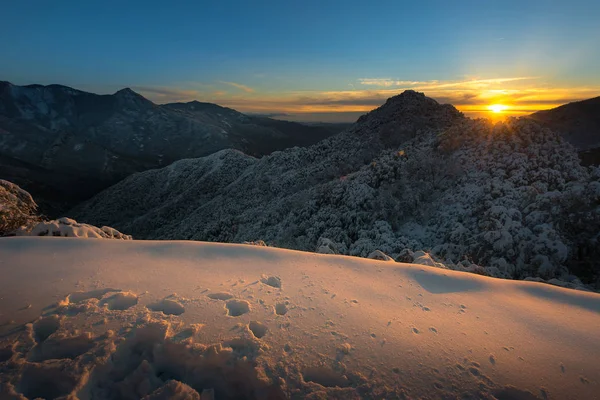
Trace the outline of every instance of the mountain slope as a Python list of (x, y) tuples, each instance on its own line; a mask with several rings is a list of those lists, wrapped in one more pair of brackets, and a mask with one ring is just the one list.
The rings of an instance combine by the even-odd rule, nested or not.
[(597, 153), (600, 152), (600, 97), (590, 99), (566, 104), (550, 110), (539, 111), (528, 116), (537, 121), (543, 125), (559, 133), (570, 143), (578, 149), (585, 164), (600, 164), (600, 157), (597, 157)]
[[(353, 128), (323, 141), (309, 148), (296, 148), (278, 152), (250, 163), (240, 163), (242, 156), (230, 151), (218, 153), (206, 158), (176, 163), (166, 168), (134, 175), (74, 209), (69, 214), (92, 220), (111, 220), (140, 238), (188, 238), (224, 241), (239, 240), (260, 235), (266, 224), (262, 222), (273, 211), (268, 207), (277, 207), (278, 212), (294, 212), (314, 195), (315, 188), (353, 172), (368, 164), (393, 142), (411, 139), (426, 140), (428, 131), (436, 133), (463, 116), (451, 106), (441, 105), (421, 94), (408, 91), (392, 99), (379, 109), (370, 113)], [(221, 174), (231, 170), (231, 179), (211, 179), (216, 171)], [(128, 206), (130, 201), (139, 202), (145, 205), (143, 209)], [(218, 157), (222, 171), (209, 167)], [(278, 234), (268, 234), (268, 239), (276, 239)], [(292, 248), (305, 248), (303, 244), (297, 243)], [(212, 184), (201, 183), (205, 179), (210, 179)], [(179, 213), (181, 209), (189, 209), (189, 213)], [(393, 110), (399, 115), (390, 115), (389, 110)], [(393, 123), (400, 116), (402, 123)], [(240, 169), (239, 164), (249, 164)], [(204, 173), (207, 168), (211, 174)]]
[(328, 129), (261, 118), (250, 117), (231, 109), (208, 103), (197, 102), (157, 105), (129, 89), (120, 90), (113, 95), (97, 95), (58, 85), (41, 85), (19, 86), (0, 81), (0, 177), (16, 182), (31, 192), (41, 205), (49, 202), (61, 209), (61, 200), (72, 206), (76, 201), (88, 197), (134, 172), (165, 166), (179, 159), (204, 156), (226, 148), (233, 148), (254, 156), (259, 156), (288, 147), (310, 145), (331, 135)]
[(166, 168), (133, 175), (72, 210), (68, 216), (97, 225), (109, 225), (140, 239), (187, 239), (229, 242), (262, 240), (274, 246), (314, 251), (324, 237), (334, 243), (335, 252), (366, 257), (376, 249), (396, 258), (416, 250), (428, 250), (455, 269), (474, 268), (473, 263), (484, 266), (495, 276), (514, 278), (533, 276), (573, 280), (575, 274), (588, 283), (600, 284), (599, 242), (600, 222), (600, 170), (589, 170), (580, 166), (576, 151), (558, 135), (528, 119), (513, 119), (494, 125), (486, 121), (466, 119), (451, 106), (441, 105), (419, 93), (408, 91), (390, 99), (386, 104), (361, 118), (353, 128), (310, 147), (290, 149), (256, 160), (248, 161), (232, 152), (222, 152), (209, 157), (174, 164)]

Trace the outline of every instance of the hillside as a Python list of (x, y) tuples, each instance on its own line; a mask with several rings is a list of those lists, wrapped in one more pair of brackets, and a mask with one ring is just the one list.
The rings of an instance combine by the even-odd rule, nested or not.
[(0, 243), (0, 294), (0, 395), (4, 398), (73, 398), (98, 400), (111, 399), (366, 399), (592, 399), (600, 390), (600, 369), (596, 356), (600, 343), (600, 295), (529, 282), (506, 281), (414, 264), (404, 264), (242, 245), (177, 242), (120, 241), (96, 239), (35, 238), (1, 238)]
[(483, 120), (468, 120), (450, 105), (441, 105), (419, 93), (408, 91), (388, 100), (385, 105), (360, 118), (353, 128), (307, 148), (288, 149), (257, 160), (232, 151), (224, 151), (205, 158), (177, 162), (168, 167), (134, 175), (103, 192), (69, 212), (69, 216), (94, 225), (110, 225), (139, 239), (185, 239), (232, 242), (261, 240), (278, 247), (315, 251), (326, 238), (333, 252), (365, 257), (375, 250), (410, 261), (410, 251), (427, 250), (455, 269), (486, 267), (489, 275), (511, 278), (540, 277), (545, 279), (556, 278), (572, 281), (575, 274), (588, 283), (598, 285), (600, 277), (598, 234), (600, 230), (600, 171), (580, 167), (576, 151), (556, 134), (527, 119), (513, 119), (495, 125)]
[(559, 133), (580, 152), (580, 155), (585, 165), (600, 165), (600, 97), (590, 99), (566, 104), (553, 109), (540, 111), (532, 114), (529, 117), (549, 128)]
[(289, 147), (310, 145), (333, 134), (329, 129), (263, 118), (250, 117), (231, 109), (208, 103), (197, 102), (156, 105), (130, 89), (123, 89), (112, 95), (97, 95), (58, 85), (39, 85), (19, 86), (0, 81), (0, 177), (20, 185), (35, 197), (44, 212), (57, 214), (135, 172), (166, 166), (177, 160), (208, 155), (223, 149), (232, 148), (257, 157)]

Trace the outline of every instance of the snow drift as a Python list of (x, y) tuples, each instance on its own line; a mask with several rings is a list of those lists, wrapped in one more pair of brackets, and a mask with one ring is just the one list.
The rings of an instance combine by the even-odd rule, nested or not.
[(131, 240), (132, 236), (124, 234), (113, 228), (105, 226), (99, 228), (91, 225), (79, 223), (72, 219), (64, 217), (56, 220), (46, 221), (42, 221), (32, 225), (21, 227), (15, 231), (15, 236), (52, 236), (69, 237), (92, 238)]
[(284, 250), (261, 246), (162, 241), (101, 241), (46, 237), (0, 238), (0, 398), (160, 399), (269, 399), (290, 398), (377, 399), (414, 398), (511, 399), (593, 399), (600, 391), (600, 367), (596, 359), (600, 343), (600, 295), (530, 282), (502, 280), (427, 266)]

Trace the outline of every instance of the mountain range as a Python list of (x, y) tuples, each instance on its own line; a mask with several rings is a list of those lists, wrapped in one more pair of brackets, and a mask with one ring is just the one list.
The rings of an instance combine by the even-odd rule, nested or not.
[(582, 165), (579, 155), (595, 150), (597, 133), (594, 123), (596, 99), (497, 123), (467, 118), (455, 108), (409, 90), (388, 99), (384, 105), (360, 117), (355, 124), (336, 134), (341, 127), (308, 126), (249, 115), (212, 104), (195, 102), (156, 105), (127, 88), (112, 95), (100, 96), (57, 85), (20, 87), (3, 82), (0, 106), (0, 178), (21, 183), (38, 201), (84, 223), (115, 228), (138, 239), (186, 239), (223, 242), (263, 242), (278, 247), (367, 257), (378, 251), (408, 263), (428, 252), (432, 263), (504, 278), (556, 278), (579, 285), (578, 279), (600, 288), (600, 167)]
[(600, 169), (581, 165), (575, 148), (559, 135), (529, 118), (512, 118), (500, 123), (466, 118), (451, 105), (443, 105), (415, 91), (406, 91), (389, 99), (384, 105), (360, 118), (351, 128), (309, 147), (287, 149), (258, 159), (233, 150), (224, 150), (202, 158), (182, 160), (165, 167), (132, 175), (70, 211), (68, 216), (97, 226), (108, 225), (139, 239), (186, 239), (221, 242), (248, 242), (262, 240), (272, 246), (311, 251), (315, 250), (365, 257), (378, 250), (399, 261), (412, 262), (416, 250), (426, 250), (449, 266), (507, 278), (541, 277), (545, 279), (559, 278), (569, 282), (576, 276), (591, 284), (600, 284), (600, 236)]
[(157, 105), (130, 89), (123, 89), (112, 95), (98, 95), (59, 85), (37, 85), (19, 86), (0, 81), (0, 164), (1, 178), (13, 181), (32, 193), (44, 211), (51, 214), (58, 214), (135, 172), (166, 166), (177, 160), (204, 156), (228, 148), (240, 150), (246, 154), (259, 157), (284, 148), (313, 144), (343, 129), (337, 125), (309, 126), (297, 123), (251, 116), (215, 104), (196, 102)]

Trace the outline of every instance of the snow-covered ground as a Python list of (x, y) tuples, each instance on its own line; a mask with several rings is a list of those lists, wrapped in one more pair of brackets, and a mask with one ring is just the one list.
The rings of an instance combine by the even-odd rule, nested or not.
[(128, 398), (265, 399), (294, 398), (357, 398), (594, 399), (600, 394), (600, 295), (531, 282), (505, 280), (425, 266), (301, 252), (257, 246), (192, 242), (118, 241), (44, 237), (0, 238), (0, 398), (50, 398), (72, 395), (82, 399)]

